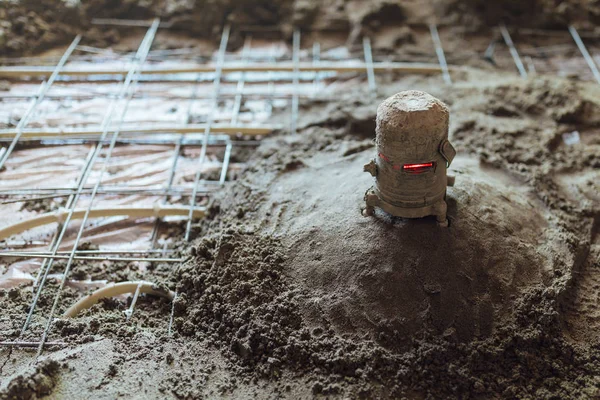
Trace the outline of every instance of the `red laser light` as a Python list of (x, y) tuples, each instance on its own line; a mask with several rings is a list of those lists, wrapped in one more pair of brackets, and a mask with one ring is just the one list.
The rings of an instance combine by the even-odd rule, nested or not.
[(433, 162), (429, 162), (427, 163), (405, 164), (403, 165), (403, 169), (405, 172), (414, 173), (422, 173), (427, 171), (433, 168), (434, 164)]
[(378, 154), (380, 158), (389, 163), (390, 162), (389, 158), (382, 153), (380, 153)]

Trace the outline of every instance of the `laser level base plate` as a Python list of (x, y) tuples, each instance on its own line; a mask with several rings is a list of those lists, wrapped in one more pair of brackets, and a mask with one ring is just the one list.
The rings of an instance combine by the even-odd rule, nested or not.
[(373, 188), (370, 188), (365, 194), (364, 198), (366, 206), (362, 211), (364, 216), (370, 216), (374, 215), (375, 207), (379, 208), (393, 216), (404, 218), (420, 218), (431, 215), (435, 215), (439, 226), (448, 227), (447, 212), (447, 203), (442, 199), (430, 205), (421, 207), (413, 207), (409, 208), (396, 206), (386, 202), (378, 196)]

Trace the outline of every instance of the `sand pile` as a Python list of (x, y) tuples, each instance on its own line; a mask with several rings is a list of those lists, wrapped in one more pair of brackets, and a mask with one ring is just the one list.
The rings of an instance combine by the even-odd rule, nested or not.
[[(370, 141), (353, 134), (356, 124), (374, 119), (375, 108), (340, 127), (336, 111), (320, 120), (318, 115), (298, 137), (269, 140), (261, 147), (257, 161), (218, 204), (221, 213), (193, 249), (194, 259), (177, 270), (173, 280), (181, 296), (176, 305), (176, 328), (181, 335), (213, 342), (247, 380), (254, 376), (276, 378), (290, 370), (308, 379), (315, 393), (394, 397), (403, 395), (464, 396), (472, 392), (485, 396), (585, 396), (598, 392), (600, 364), (593, 354), (599, 336), (587, 330), (587, 337), (594, 341), (577, 347), (563, 328), (571, 314), (564, 312), (566, 299), (572, 299), (579, 269), (597, 267), (589, 243), (595, 239), (598, 202), (565, 199), (560, 184), (549, 184), (566, 169), (582, 177), (580, 189), (569, 189), (583, 198), (590, 196), (598, 145), (572, 148), (558, 143), (561, 132), (575, 122), (581, 129), (595, 124), (593, 111), (599, 107), (586, 90), (566, 82), (556, 85), (542, 79), (521, 83), (509, 82), (436, 93), (451, 104), (453, 114), (453, 140), (462, 154), (452, 166), (458, 180), (448, 193), (450, 229), (438, 228), (433, 219), (399, 220), (380, 214), (374, 219), (360, 216), (363, 192), (372, 184), (362, 168), (374, 151)], [(362, 111), (371, 103), (363, 97), (353, 92), (353, 106)], [(351, 108), (343, 99), (333, 106), (338, 111)]]
[[(475, 70), (471, 79), (449, 89), (440, 87), (438, 78), (410, 78), (385, 83), (376, 100), (357, 88), (343, 88), (331, 98), (301, 103), (300, 135), (267, 138), (249, 161), (248, 169), (212, 204), (211, 217), (197, 226), (198, 238), (191, 247), (181, 246), (189, 261), (175, 268), (158, 266), (156, 276), (179, 294), (175, 303), (174, 338), (167, 338), (169, 303), (145, 297), (136, 311), (140, 326), (124, 325), (121, 312), (127, 303), (112, 300), (98, 304), (74, 321), (58, 321), (53, 335), (63, 336), (77, 347), (50, 354), (71, 367), (60, 371), (60, 394), (80, 392), (114, 397), (118, 392), (137, 393), (141, 381), (149, 396), (214, 397), (217, 393), (244, 398), (275, 396), (298, 398), (320, 393), (336, 397), (396, 398), (401, 397), (598, 397), (600, 383), (598, 312), (599, 183), (598, 89), (566, 81), (540, 78), (524, 81), (502, 76), (486, 84)], [(373, 182), (361, 168), (373, 155), (375, 107), (384, 98), (407, 87), (427, 91), (449, 104), (451, 111), (451, 139), (459, 154), (450, 171), (456, 174), (456, 186), (448, 190), (450, 228), (440, 229), (432, 218), (413, 220), (391, 219), (382, 214), (367, 219), (359, 214), (363, 195)], [(20, 316), (28, 296), (6, 293), (3, 299)], [(581, 142), (568, 145), (562, 134), (577, 131)], [(137, 271), (109, 271), (124, 280)], [(94, 383), (86, 384), (89, 368), (94, 371)], [(96, 272), (79, 265), (85, 277)], [(7, 357), (5, 371), (15, 369)]]

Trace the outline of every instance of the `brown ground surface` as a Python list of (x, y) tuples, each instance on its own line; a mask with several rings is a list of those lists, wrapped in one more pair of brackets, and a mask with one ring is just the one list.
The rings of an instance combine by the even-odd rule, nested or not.
[[(600, 239), (598, 235), (600, 198), (600, 90), (597, 86), (544, 76), (522, 80), (506, 74), (467, 69), (454, 87), (441, 86), (439, 77), (381, 77), (377, 97), (372, 99), (364, 86), (351, 83), (330, 97), (301, 102), (299, 135), (283, 134), (266, 139), (250, 159), (248, 168), (213, 201), (211, 216), (195, 228), (198, 236), (192, 246), (180, 246), (188, 261), (175, 267), (159, 265), (153, 277), (177, 291), (173, 337), (167, 336), (168, 301), (142, 297), (132, 323), (123, 323), (125, 301), (103, 301), (74, 320), (57, 320), (51, 339), (73, 343), (66, 349), (46, 352), (37, 366), (30, 366), (34, 353), (4, 351), (0, 355), (0, 398), (45, 396), (52, 398), (113, 398), (119, 396), (161, 398), (361, 398), (596, 398), (600, 396)], [(457, 183), (448, 193), (450, 228), (439, 229), (433, 219), (401, 220), (378, 214), (374, 219), (360, 216), (363, 193), (373, 183), (361, 166), (374, 156), (373, 140), (376, 105), (389, 95), (408, 88), (426, 91), (446, 102), (451, 110), (450, 137), (459, 154), (451, 168)], [(0, 292), (0, 306), (15, 322), (1, 328), (15, 337), (30, 298), (28, 287)], [(103, 272), (81, 264), (74, 271), (119, 280), (137, 278), (137, 271), (113, 265)], [(582, 142), (568, 147), (561, 134), (578, 129)], [(51, 289), (40, 309), (51, 306)], [(35, 321), (31, 333), (39, 333), (42, 325)], [(79, 297), (73, 289), (65, 297)]]
[(600, 18), (600, 2), (596, 0), (571, 0), (567, 1), (541, 0), (524, 1), (514, 0), (489, 1), (481, 0), (437, 0), (430, 2), (414, 0), (393, 1), (387, 0), (338, 0), (330, 2), (321, 2), (314, 0), (117, 0), (20, 0), (0, 2), (0, 55), (24, 55), (38, 53), (56, 45), (69, 43), (77, 33), (87, 32), (85, 44), (103, 47), (116, 43), (130, 33), (130, 29), (92, 25), (93, 18), (151, 19), (158, 16), (173, 29), (193, 38), (211, 39), (217, 44), (224, 22), (232, 23), (231, 43), (241, 47), (243, 31), (262, 27), (278, 38), (281, 34), (290, 40), (294, 26), (309, 31), (334, 31), (348, 35), (348, 43), (354, 43), (363, 35), (377, 37), (389, 49), (415, 42), (410, 26), (420, 26), (434, 22), (456, 26), (459, 32), (465, 31), (476, 32), (504, 22), (518, 27), (563, 29), (570, 23), (593, 31)]

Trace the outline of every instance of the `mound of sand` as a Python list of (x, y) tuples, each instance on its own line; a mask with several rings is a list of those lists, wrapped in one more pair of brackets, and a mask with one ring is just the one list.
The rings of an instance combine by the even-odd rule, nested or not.
[[(554, 84), (543, 79), (524, 82), (507, 81), (444, 92), (433, 86), (433, 93), (451, 104), (453, 140), (461, 153), (449, 171), (456, 174), (456, 186), (448, 190), (450, 228), (439, 228), (433, 218), (412, 220), (394, 219), (380, 212), (372, 219), (360, 215), (363, 194), (373, 183), (361, 166), (373, 157), (374, 147), (365, 129), (373, 124), (376, 102), (353, 92), (302, 122), (303, 135), (265, 140), (248, 171), (218, 203), (219, 217), (205, 229), (207, 236), (198, 243), (193, 261), (177, 270), (174, 278), (184, 306), (178, 308), (176, 327), (184, 336), (210, 339), (241, 368), (241, 376), (278, 376), (283, 371), (293, 370), (314, 380), (313, 393), (349, 393), (388, 397), (407, 395), (461, 396), (470, 393), (510, 396), (588, 395), (598, 383), (598, 364), (585, 349), (572, 345), (572, 338), (597, 338), (584, 325), (584, 308), (595, 292), (589, 240), (595, 241), (594, 208), (589, 192), (596, 146), (569, 147), (560, 143), (561, 133), (575, 123), (584, 131), (595, 122), (592, 110), (598, 107), (584, 88), (565, 82)], [(568, 168), (578, 186), (567, 188), (558, 183)]]
[(362, 166), (374, 155), (372, 150), (345, 157), (339, 153), (318, 155), (306, 161), (304, 167), (284, 174), (274, 181), (264, 204), (267, 209), (282, 205), (278, 218), (267, 225), (289, 249), (290, 263), (288, 267), (291, 275), (311, 296), (309, 303), (313, 322), (331, 321), (339, 332), (377, 334), (385, 331), (394, 332), (393, 345), (408, 344), (413, 336), (422, 330), (432, 330), (437, 333), (454, 332), (459, 340), (465, 341), (491, 335), (497, 322), (511, 313), (516, 298), (529, 288), (550, 283), (553, 267), (545, 258), (542, 247), (548, 240), (548, 222), (545, 217), (543, 204), (523, 189), (515, 191), (515, 182), (499, 173), (486, 173), (480, 169), (477, 162), (465, 158), (456, 160), (457, 185), (448, 191), (450, 229), (438, 228), (433, 218), (411, 220), (393, 219), (382, 213), (375, 218), (364, 218), (359, 214), (364, 192), (371, 184), (370, 175), (362, 172)]

